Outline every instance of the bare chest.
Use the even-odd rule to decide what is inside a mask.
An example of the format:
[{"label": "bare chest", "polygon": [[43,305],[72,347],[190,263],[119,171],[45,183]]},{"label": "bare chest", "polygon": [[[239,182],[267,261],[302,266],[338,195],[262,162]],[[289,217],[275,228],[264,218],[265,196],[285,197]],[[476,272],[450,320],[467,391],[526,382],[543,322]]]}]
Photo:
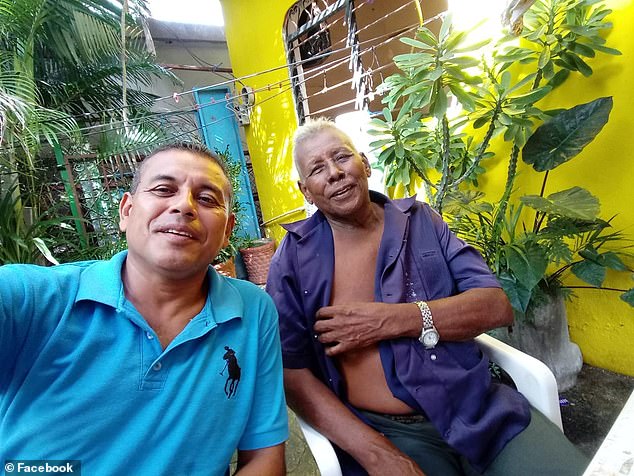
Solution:
[{"label": "bare chest", "polygon": [[359,235],[355,240],[347,236],[343,237],[335,237],[335,260],[333,286],[331,300],[331,304],[337,304],[351,302],[374,302],[374,287],[377,258],[381,239],[382,229],[371,233]]}]

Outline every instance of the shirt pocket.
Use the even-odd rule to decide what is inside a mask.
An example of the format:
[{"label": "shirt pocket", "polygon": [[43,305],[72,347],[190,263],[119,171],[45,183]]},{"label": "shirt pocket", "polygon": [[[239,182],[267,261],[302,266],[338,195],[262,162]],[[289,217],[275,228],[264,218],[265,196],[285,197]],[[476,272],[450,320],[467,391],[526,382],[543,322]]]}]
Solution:
[{"label": "shirt pocket", "polygon": [[444,257],[440,251],[435,249],[429,249],[420,251],[414,255],[415,258],[414,263],[416,268],[416,272],[419,277],[426,295],[426,299],[430,300],[443,297],[447,297],[455,294],[455,289],[454,282]]}]

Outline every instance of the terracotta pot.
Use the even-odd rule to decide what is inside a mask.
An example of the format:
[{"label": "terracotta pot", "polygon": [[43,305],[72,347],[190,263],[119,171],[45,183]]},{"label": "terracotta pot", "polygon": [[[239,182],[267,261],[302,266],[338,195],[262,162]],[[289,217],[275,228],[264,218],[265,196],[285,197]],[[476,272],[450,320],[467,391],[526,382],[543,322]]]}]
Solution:
[{"label": "terracotta pot", "polygon": [[248,274],[248,280],[256,284],[261,285],[265,284],[267,279],[271,259],[274,253],[274,243],[272,239],[264,238],[259,240],[255,240],[251,246],[247,248],[239,249]]},{"label": "terracotta pot", "polygon": [[222,263],[217,264],[213,265],[217,272],[225,276],[235,278],[236,276],[236,271],[234,259],[233,257],[228,260]]}]

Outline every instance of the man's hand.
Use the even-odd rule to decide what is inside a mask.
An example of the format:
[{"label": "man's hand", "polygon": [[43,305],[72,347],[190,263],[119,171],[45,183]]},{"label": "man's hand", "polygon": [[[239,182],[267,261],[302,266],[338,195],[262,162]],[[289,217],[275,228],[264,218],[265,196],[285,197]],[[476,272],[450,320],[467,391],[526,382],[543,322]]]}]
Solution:
[{"label": "man's hand", "polygon": [[425,476],[425,474],[415,462],[404,454],[400,453],[384,460],[377,460],[377,462],[370,467],[365,467],[366,470],[369,476],[382,476],[386,474],[386,468],[389,468],[388,473],[391,474],[406,476]]},{"label": "man's hand", "polygon": [[[369,439],[367,443],[368,447],[364,454],[363,458],[358,460],[370,476],[381,476],[387,474],[391,474],[407,476],[426,476],[421,469],[413,460],[403,453],[390,441],[384,435],[379,435],[379,437],[374,439]],[[389,471],[385,470],[389,467]]]},{"label": "man's hand", "polygon": [[[314,330],[319,340],[326,348],[326,354],[332,356],[376,344],[381,341],[403,337],[417,338],[421,334],[422,322],[420,311],[415,303],[400,303],[361,302],[323,307],[317,312]],[[498,288],[474,288],[453,296],[427,302],[431,309],[435,325],[443,341],[462,341],[471,339],[483,332],[495,328],[510,325],[513,320],[512,308],[503,290]]]},{"label": "man's hand", "polygon": [[402,452],[387,438],[362,421],[347,408],[332,391],[313,375],[309,369],[284,369],[284,383],[289,406],[327,438],[353,457],[371,476],[390,474],[409,476],[424,476],[424,474],[415,462]]},{"label": "man's hand", "polygon": [[362,302],[323,307],[317,312],[314,330],[320,342],[326,346],[326,354],[332,356],[376,344],[380,341],[406,336],[413,337],[420,333],[421,322],[420,313],[416,305],[411,303],[396,304],[378,303],[374,302],[366,303]]}]

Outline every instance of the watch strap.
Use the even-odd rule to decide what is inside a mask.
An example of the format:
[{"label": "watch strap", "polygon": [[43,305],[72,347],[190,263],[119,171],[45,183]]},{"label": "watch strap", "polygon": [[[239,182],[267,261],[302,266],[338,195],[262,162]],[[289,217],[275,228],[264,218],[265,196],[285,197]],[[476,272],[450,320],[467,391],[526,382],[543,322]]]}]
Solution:
[{"label": "watch strap", "polygon": [[430,329],[434,327],[433,319],[431,311],[428,305],[425,301],[416,301],[415,303],[418,307],[421,314],[422,319],[423,323],[423,330]]}]

